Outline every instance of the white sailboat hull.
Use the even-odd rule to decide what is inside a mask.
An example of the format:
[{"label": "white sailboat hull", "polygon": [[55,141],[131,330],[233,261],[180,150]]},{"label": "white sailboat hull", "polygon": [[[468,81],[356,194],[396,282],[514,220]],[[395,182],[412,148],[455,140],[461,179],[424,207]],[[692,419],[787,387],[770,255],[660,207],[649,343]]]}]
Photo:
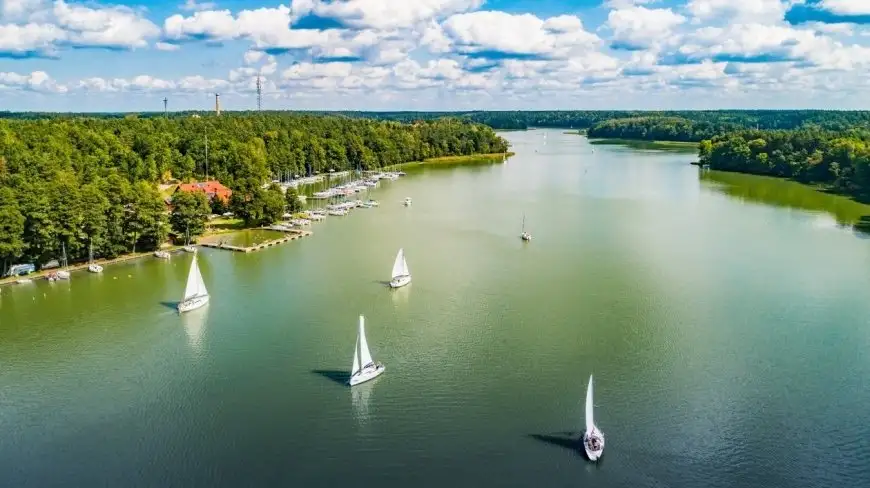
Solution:
[{"label": "white sailboat hull", "polygon": [[199,308],[205,305],[209,302],[209,295],[201,295],[192,297],[183,301],[178,304],[178,311],[182,313],[194,310]]},{"label": "white sailboat hull", "polygon": [[[602,455],[605,443],[604,435],[595,426],[592,431],[584,433],[583,440],[583,444],[586,455],[592,461],[598,461]],[[599,442],[596,450],[590,445],[589,441],[592,437],[597,438]]]},{"label": "white sailboat hull", "polygon": [[56,271],[56,275],[58,279],[65,280],[70,279],[70,275],[71,276],[69,272],[64,270]]},{"label": "white sailboat hull", "polygon": [[352,386],[369,381],[379,376],[385,372],[385,366],[379,363],[364,368],[359,371],[350,377],[349,381],[349,385]]},{"label": "white sailboat hull", "polygon": [[88,266],[88,271],[92,273],[102,273],[103,271],[103,267],[99,265],[93,264],[92,264]]},{"label": "white sailboat hull", "polygon": [[398,276],[394,278],[390,281],[390,288],[399,288],[408,284],[411,282],[411,275],[404,275],[402,276]]},{"label": "white sailboat hull", "polygon": [[521,236],[522,240],[526,241],[530,241],[532,238],[532,236],[530,234],[526,233],[522,233]]}]

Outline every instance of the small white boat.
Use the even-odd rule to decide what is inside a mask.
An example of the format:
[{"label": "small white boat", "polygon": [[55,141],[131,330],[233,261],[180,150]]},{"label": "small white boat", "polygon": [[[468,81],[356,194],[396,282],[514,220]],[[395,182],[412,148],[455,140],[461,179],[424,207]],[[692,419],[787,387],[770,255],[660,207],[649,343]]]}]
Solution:
[{"label": "small white boat", "polygon": [[403,203],[405,206],[409,206],[412,204],[412,200],[411,197],[406,197]]},{"label": "small white boat", "polygon": [[603,453],[605,442],[604,436],[594,423],[593,416],[593,383],[592,375],[590,375],[587,391],[585,409],[585,417],[586,429],[583,436],[583,444],[587,457],[592,461],[598,461]]},{"label": "small white boat", "polygon": [[16,283],[19,284],[25,284],[32,283],[32,279],[26,278],[23,278],[16,280]]},{"label": "small white boat", "polygon": [[57,279],[64,280],[69,280],[71,276],[69,271],[64,270],[60,270],[55,273]]},{"label": "small white boat", "polygon": [[181,313],[193,310],[201,307],[209,302],[209,295],[198,266],[198,257],[196,253],[193,256],[183,299],[178,305],[178,311]]},{"label": "small white boat", "polygon": [[371,380],[382,374],[385,370],[385,366],[379,362],[374,361],[369,350],[365,334],[365,320],[363,315],[359,316],[359,324],[358,335],[355,347],[351,375],[349,379],[349,385],[353,386]]},{"label": "small white boat", "polygon": [[375,200],[368,200],[368,201],[364,203],[370,207],[377,207],[379,206],[379,202]]},{"label": "small white boat", "polygon": [[159,250],[154,252],[154,256],[157,258],[164,259],[168,259],[170,258],[170,254],[166,251]]},{"label": "small white boat", "polygon": [[183,247],[183,249],[184,251],[190,253],[195,253],[196,251],[196,247],[192,245],[187,245]]},{"label": "small white boat", "polygon": [[390,286],[392,288],[398,288],[406,285],[411,282],[411,276],[405,257],[403,249],[400,249],[398,252],[392,268]]},{"label": "small white boat", "polygon": [[530,241],[532,238],[531,234],[525,231],[525,215],[523,215],[523,224],[522,228],[521,239],[524,241]]}]

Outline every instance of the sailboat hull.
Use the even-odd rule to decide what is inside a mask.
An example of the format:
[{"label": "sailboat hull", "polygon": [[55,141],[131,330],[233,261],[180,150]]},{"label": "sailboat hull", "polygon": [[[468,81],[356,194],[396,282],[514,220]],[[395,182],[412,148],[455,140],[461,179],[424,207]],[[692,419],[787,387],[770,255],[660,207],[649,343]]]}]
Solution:
[{"label": "sailboat hull", "polygon": [[411,275],[403,275],[405,276],[400,276],[393,278],[390,282],[390,288],[398,288],[406,285],[411,282]]},{"label": "sailboat hull", "polygon": [[369,367],[363,369],[351,376],[348,383],[351,387],[371,380],[379,376],[385,372],[385,366],[379,363],[377,366]]},{"label": "sailboat hull", "polygon": [[590,432],[584,433],[583,440],[583,446],[586,454],[588,458],[592,461],[598,461],[602,455],[605,443],[604,436],[596,427],[591,433],[599,440],[599,444],[598,449],[590,449],[588,442],[588,440],[590,437]]},{"label": "sailboat hull", "polygon": [[88,266],[88,271],[92,273],[101,273],[104,271],[103,270],[102,266],[94,264],[92,264]]},{"label": "sailboat hull", "polygon": [[183,301],[178,304],[178,309],[179,313],[182,313],[194,310],[200,308],[205,305],[209,302],[209,297],[207,294],[202,296],[197,296],[187,299]]}]

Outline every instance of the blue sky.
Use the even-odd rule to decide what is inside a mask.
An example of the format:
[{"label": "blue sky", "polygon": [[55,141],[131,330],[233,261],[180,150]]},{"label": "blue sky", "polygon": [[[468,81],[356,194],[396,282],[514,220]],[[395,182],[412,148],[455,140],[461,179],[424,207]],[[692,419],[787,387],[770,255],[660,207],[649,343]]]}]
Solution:
[{"label": "blue sky", "polygon": [[865,92],[870,64],[870,0],[292,0],[283,2],[264,0],[115,0],[0,0],[0,110],[103,111],[161,110],[164,96],[173,110],[210,108],[218,91],[225,109],[254,109],[257,74],[262,78],[264,108],[278,109],[435,110],[500,109],[571,109],[870,108]]}]

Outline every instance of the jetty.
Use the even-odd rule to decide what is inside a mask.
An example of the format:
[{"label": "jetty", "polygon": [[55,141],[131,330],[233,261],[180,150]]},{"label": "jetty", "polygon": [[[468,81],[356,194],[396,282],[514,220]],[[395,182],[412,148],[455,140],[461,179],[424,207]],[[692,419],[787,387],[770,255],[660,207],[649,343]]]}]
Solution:
[{"label": "jetty", "polygon": [[285,236],[280,238],[267,241],[249,247],[230,245],[219,241],[203,242],[199,243],[199,246],[245,253],[253,252],[268,248],[298,239],[312,235],[313,231],[291,229],[293,230],[277,230],[273,228],[263,227],[262,230],[272,230],[278,232],[284,232]]}]

